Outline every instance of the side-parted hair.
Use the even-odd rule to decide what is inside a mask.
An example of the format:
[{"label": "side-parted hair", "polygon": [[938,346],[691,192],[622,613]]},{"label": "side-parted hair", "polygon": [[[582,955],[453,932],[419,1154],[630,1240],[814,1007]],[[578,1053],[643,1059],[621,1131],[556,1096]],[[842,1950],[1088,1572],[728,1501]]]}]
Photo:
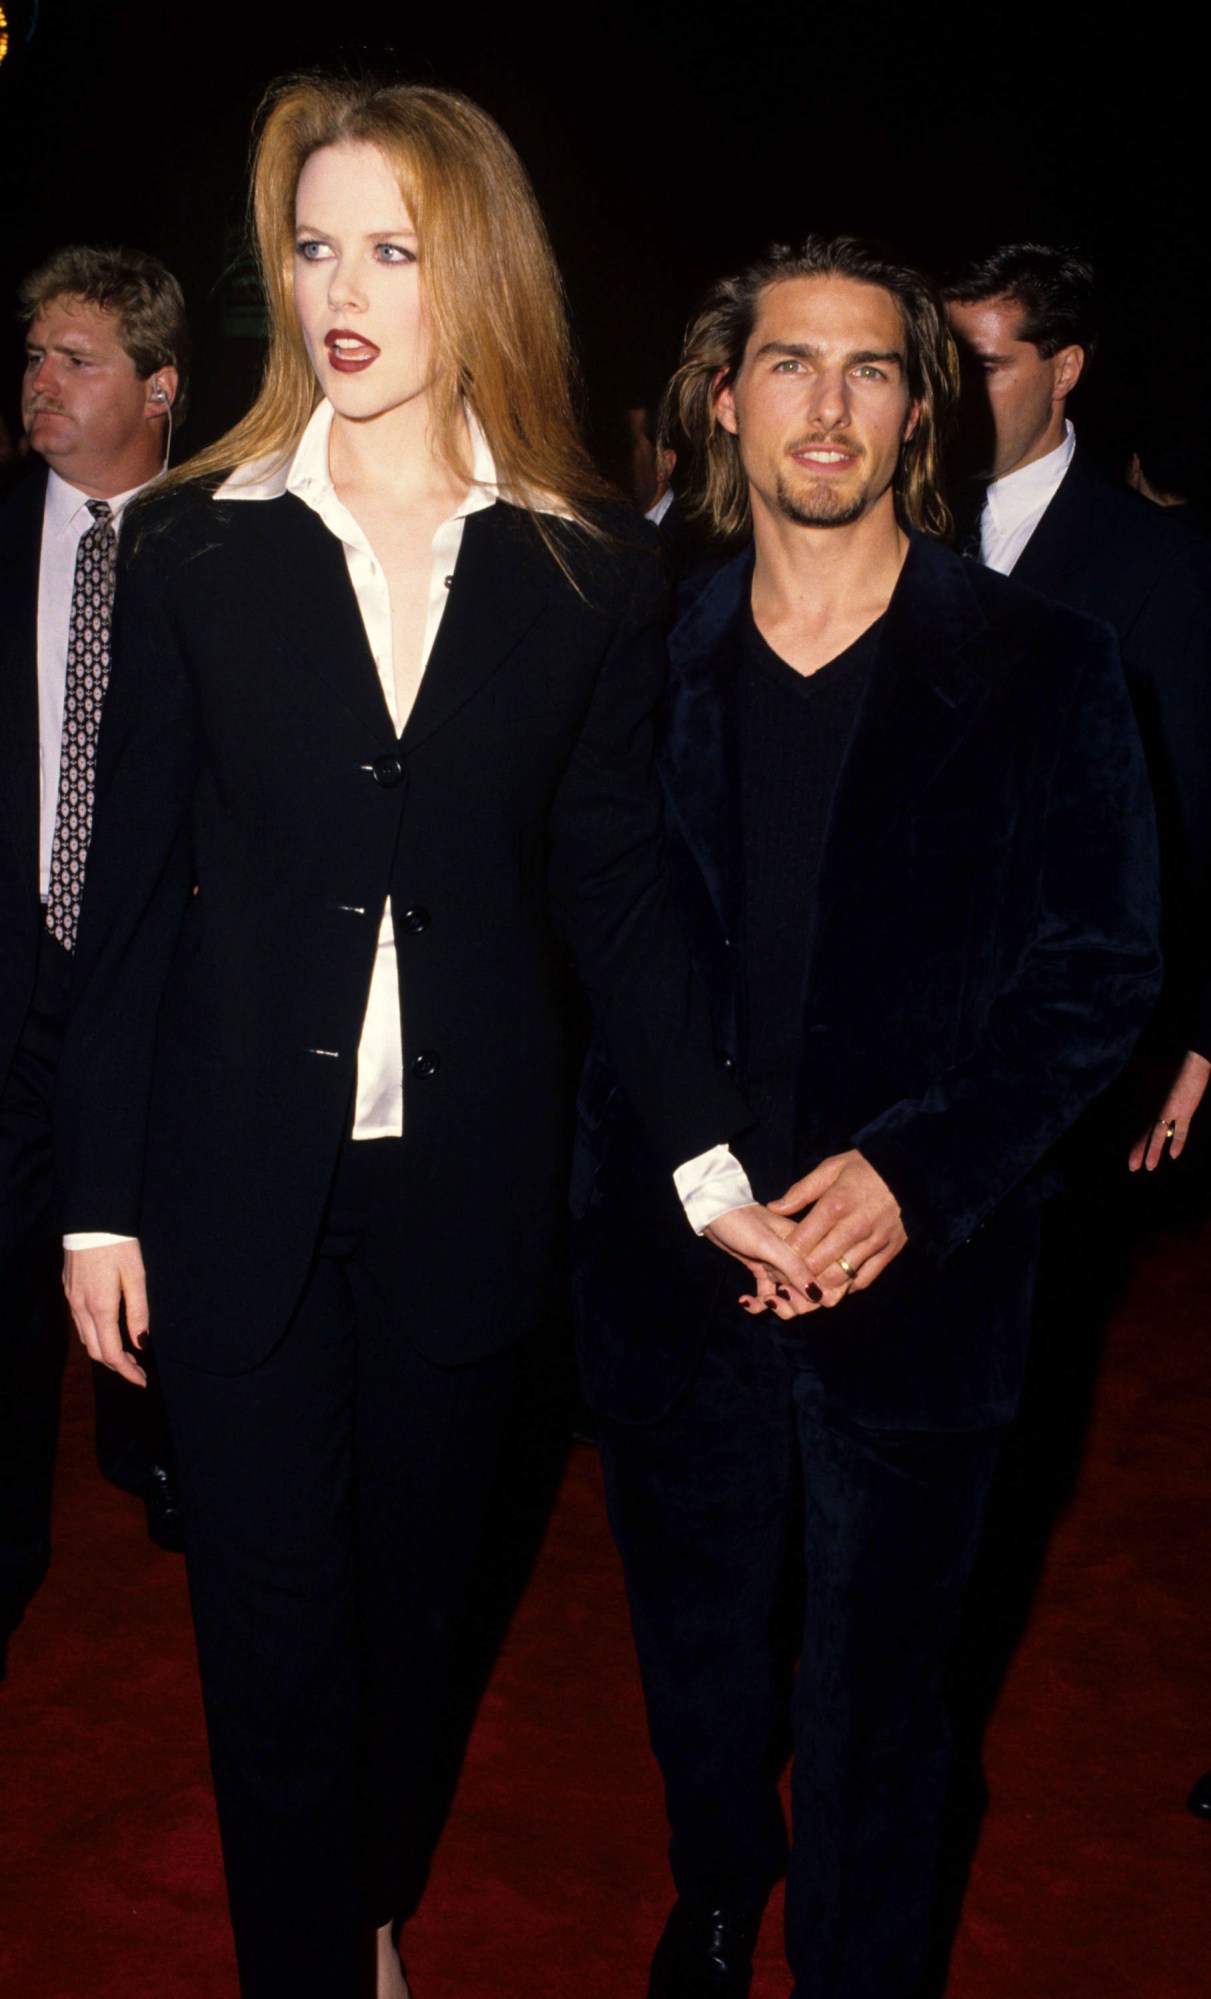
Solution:
[{"label": "side-parted hair", "polygon": [[752,533],[749,490],[736,437],[717,421],[719,392],[736,380],[767,288],[800,277],[845,277],[885,289],[896,300],[904,330],[907,387],[920,412],[913,434],[902,447],[894,483],[898,508],[907,526],[944,538],[951,532],[951,517],[940,490],[940,434],[957,395],[959,362],[933,282],[875,245],[858,238],[811,235],[799,246],[775,245],[764,257],[716,283],[687,331],[681,363],[668,386],[662,410],[661,433],[675,448],[682,437],[689,446],[690,465],[682,499],[688,510],[721,544],[738,546]]},{"label": "side-parted hair", "polygon": [[1098,344],[1094,307],[1094,273],[1089,262],[1066,248],[1031,243],[1002,245],[984,257],[960,268],[943,283],[944,298],[959,304],[981,304],[1003,298],[1019,306],[1024,316],[1018,338],[1035,345],[1043,358],[1051,358],[1063,348],[1074,345],[1082,347],[1087,364],[1092,361]]},{"label": "side-parted hair", "polygon": [[115,316],[119,342],[130,358],[139,379],[146,380],[160,368],[175,366],[180,381],[171,412],[175,428],[183,421],[188,401],[189,335],[183,295],[178,281],[156,257],[137,250],[106,246],[68,245],[57,249],[19,285],[19,315],[26,328],[50,305],[61,298],[77,298]]},{"label": "side-parted hair", "polygon": [[610,494],[581,442],[574,402],[575,372],[562,285],[530,181],[509,141],[492,119],[469,99],[445,89],[307,75],[287,78],[271,88],[263,105],[252,171],[251,216],[268,313],[269,344],[261,390],[250,411],[229,433],[178,470],[174,481],[213,480],[252,460],[286,457],[297,443],[320,397],[294,304],[295,198],[303,165],[316,150],[341,143],[377,146],[394,170],[417,236],[421,280],[434,361],[434,414],[437,446],[455,477],[471,481],[463,449],[462,401],[465,397],[487,437],[501,487],[521,506],[558,502],[592,531],[586,508]]}]

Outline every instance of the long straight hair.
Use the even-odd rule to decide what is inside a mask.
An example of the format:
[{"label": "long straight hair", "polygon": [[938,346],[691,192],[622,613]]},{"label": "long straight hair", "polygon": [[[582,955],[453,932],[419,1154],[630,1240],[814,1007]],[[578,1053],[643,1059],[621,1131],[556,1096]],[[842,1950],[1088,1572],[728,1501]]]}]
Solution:
[{"label": "long straight hair", "polygon": [[561,280],[531,185],[512,146],[490,116],[464,96],[437,87],[354,82],[323,74],[284,78],[265,97],[252,171],[251,214],[269,320],[268,350],[261,389],[251,409],[235,427],[177,471],[172,483],[217,479],[248,461],[285,458],[297,443],[320,397],[294,303],[295,199],[303,164],[319,148],[344,143],[374,145],[392,165],[418,238],[422,286],[432,345],[434,433],[438,452],[457,479],[470,482],[461,409],[465,398],[486,435],[502,491],[533,513],[554,503],[596,534],[589,508],[611,494],[582,445],[575,409],[575,370]]},{"label": "long straight hair", "polygon": [[951,517],[940,488],[941,433],[958,390],[958,359],[937,290],[928,278],[875,245],[857,238],[810,236],[798,247],[779,245],[738,273],[716,282],[687,332],[681,362],[666,391],[661,418],[662,435],[670,442],[688,444],[688,481],[683,489],[686,508],[720,544],[736,546],[753,532],[749,491],[736,437],[717,421],[718,393],[736,380],[767,288],[800,277],[846,277],[887,290],[896,302],[905,331],[907,387],[920,409],[913,435],[903,444],[894,482],[897,508],[908,527],[945,539],[951,531]]}]

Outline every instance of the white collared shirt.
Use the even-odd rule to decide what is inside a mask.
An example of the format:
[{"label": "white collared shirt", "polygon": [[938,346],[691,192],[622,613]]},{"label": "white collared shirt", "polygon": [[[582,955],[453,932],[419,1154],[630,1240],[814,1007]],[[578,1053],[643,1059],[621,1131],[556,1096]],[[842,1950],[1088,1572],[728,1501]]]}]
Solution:
[{"label": "white collared shirt", "polygon": [[1065,418],[1065,438],[1052,452],[988,484],[980,524],[981,552],[984,565],[1006,575],[1012,571],[1069,468],[1075,448],[1075,435],[1071,420]]},{"label": "white collared shirt", "polygon": [[[88,508],[91,497],[49,469],[44,502],[37,604],[38,737],[40,781],[39,837],[39,890],[44,903],[48,896],[60,774],[68,645],[76,563],[80,539],[96,523]],[[142,486],[107,499],[116,536],[126,507]]]}]

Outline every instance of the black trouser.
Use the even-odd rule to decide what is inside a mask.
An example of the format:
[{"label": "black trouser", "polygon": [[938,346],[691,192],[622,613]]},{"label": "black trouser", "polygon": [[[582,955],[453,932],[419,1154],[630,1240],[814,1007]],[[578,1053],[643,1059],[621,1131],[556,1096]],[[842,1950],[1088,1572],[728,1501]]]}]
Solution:
[{"label": "black trouser", "polygon": [[323,1238],[302,1300],[284,1337],[266,1359],[244,1375],[217,1375],[162,1359],[162,1374],[184,1496],[188,1567],[233,1924],[244,1999],[351,1999],[363,1989],[366,1941],[372,1928],[410,1912],[427,1864],[428,1783],[439,1738],[449,1646],[495,1479],[517,1366],[515,1350],[458,1368],[437,1367],[409,1346],[405,1316],[372,1277],[374,1241],[397,1224],[400,1142],[388,1140],[345,1144]]},{"label": "black trouser", "polygon": [[[34,996],[0,1098],[0,1632],[13,1629],[39,1586],[49,1563],[51,1493],[58,1428],[59,1393],[67,1320],[61,1285],[60,1229],[52,1192],[51,1110],[70,982],[71,958],[48,934],[41,941]],[[104,1475],[128,1490],[137,1490],[156,1464],[165,1464],[168,1444],[162,1401],[154,1381],[143,1391],[101,1367],[95,1367],[97,1457]]]},{"label": "black trouser", "polygon": [[[787,1877],[787,1954],[801,1999],[908,1999],[918,1980],[926,1944],[950,1749],[943,1678],[1001,1432],[888,1432],[865,1430],[828,1405],[816,1376],[790,1358],[803,1334],[779,1335],[730,1306],[720,1311],[694,1382],[670,1414],[649,1427],[600,1422],[610,1519],[623,1557],[653,1745],[665,1779],[673,1876],[680,1896],[706,1906],[759,1907],[788,1860],[777,1785],[789,1700],[794,1743],[793,1838]],[[807,1601],[795,1691],[776,1637],[788,1542],[803,1521]],[[824,1336],[844,1338],[843,1304]]]}]

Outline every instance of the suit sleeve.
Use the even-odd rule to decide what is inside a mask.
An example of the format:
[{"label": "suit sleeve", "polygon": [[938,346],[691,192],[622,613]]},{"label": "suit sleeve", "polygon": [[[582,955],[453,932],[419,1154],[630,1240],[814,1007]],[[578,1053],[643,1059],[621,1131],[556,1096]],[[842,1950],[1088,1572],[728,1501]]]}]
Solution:
[{"label": "suit sleeve", "polygon": [[1167,968],[1165,1012],[1181,1044],[1211,1057],[1211,543],[1183,533],[1179,549],[1160,570],[1121,640],[1124,669],[1133,695],[1150,768],[1160,831]]},{"label": "suit sleeve", "polygon": [[56,1169],[63,1197],[65,1233],[100,1231],[137,1236],[158,1010],[193,883],[189,812],[198,754],[195,705],[180,646],[164,608],[157,574],[158,536],[142,536],[142,545],[123,560],[115,602],[110,671],[98,747],[94,817],[74,965],[72,1003],[58,1079],[56,1106]]},{"label": "suit sleeve", "polygon": [[853,1141],[900,1200],[910,1237],[942,1257],[967,1240],[1119,1072],[1146,1022],[1160,985],[1158,864],[1150,789],[1137,729],[1110,633],[1089,626],[1088,652],[1066,711],[1058,719],[1059,741],[1048,788],[1035,919],[1013,975],[991,1007],[976,1045],[944,1072],[922,1097],[898,1102],[856,1134]]},{"label": "suit sleeve", "polygon": [[618,1077],[669,1172],[751,1126],[751,1113],[716,1054],[707,1005],[692,967],[689,948],[675,911],[665,868],[661,795],[655,764],[654,715],[665,682],[664,593],[655,562],[641,557],[634,593],[602,661],[587,715],[551,811],[551,889],[570,949]]}]

